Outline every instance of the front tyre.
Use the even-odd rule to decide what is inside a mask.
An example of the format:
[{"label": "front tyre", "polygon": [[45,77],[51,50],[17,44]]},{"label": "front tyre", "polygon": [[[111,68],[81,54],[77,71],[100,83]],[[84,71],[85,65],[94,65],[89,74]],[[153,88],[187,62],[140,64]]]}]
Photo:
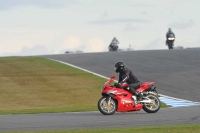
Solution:
[{"label": "front tyre", "polygon": [[115,100],[111,98],[107,101],[105,96],[101,98],[98,102],[98,108],[101,113],[105,115],[110,115],[114,114],[117,109],[117,105]]},{"label": "front tyre", "polygon": [[144,111],[148,113],[155,113],[160,109],[161,103],[158,97],[154,95],[150,94],[149,94],[145,97],[151,100],[151,103],[144,103],[143,108]]},{"label": "front tyre", "polygon": [[169,49],[173,49],[173,41],[169,41],[168,44]]}]

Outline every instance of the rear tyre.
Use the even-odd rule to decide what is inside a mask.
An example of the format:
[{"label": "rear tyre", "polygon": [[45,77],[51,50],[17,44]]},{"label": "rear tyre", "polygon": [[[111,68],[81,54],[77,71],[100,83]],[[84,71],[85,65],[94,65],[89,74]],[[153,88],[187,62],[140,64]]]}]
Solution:
[{"label": "rear tyre", "polygon": [[105,96],[101,98],[98,102],[98,108],[101,113],[105,115],[110,115],[114,114],[117,109],[117,104],[115,100],[111,98],[110,101],[110,105],[107,100],[106,102],[106,97]]},{"label": "rear tyre", "polygon": [[160,109],[161,103],[158,97],[154,95],[150,94],[146,96],[147,98],[151,99],[151,103],[144,103],[143,106],[143,110],[148,113],[155,113]]}]

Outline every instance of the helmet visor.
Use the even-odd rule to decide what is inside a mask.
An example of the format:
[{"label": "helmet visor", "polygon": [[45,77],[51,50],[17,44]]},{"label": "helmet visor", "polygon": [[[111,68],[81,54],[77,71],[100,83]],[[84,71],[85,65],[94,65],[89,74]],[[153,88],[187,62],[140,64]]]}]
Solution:
[{"label": "helmet visor", "polygon": [[115,67],[115,72],[119,73],[118,72],[120,71],[120,67]]}]

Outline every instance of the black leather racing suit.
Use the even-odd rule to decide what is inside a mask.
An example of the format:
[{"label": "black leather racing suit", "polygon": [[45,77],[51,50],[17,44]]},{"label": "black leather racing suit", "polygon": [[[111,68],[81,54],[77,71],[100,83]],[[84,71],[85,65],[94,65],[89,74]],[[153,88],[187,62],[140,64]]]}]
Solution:
[{"label": "black leather racing suit", "polygon": [[175,34],[171,31],[168,31],[166,34],[166,38],[168,38],[170,34],[174,34],[173,35],[175,38]]},{"label": "black leather racing suit", "polygon": [[118,83],[121,84],[126,82],[129,86],[123,89],[126,89],[133,94],[135,94],[136,90],[136,89],[140,87],[140,82],[137,78],[132,72],[132,71],[127,68],[125,68],[119,72],[119,79]]}]

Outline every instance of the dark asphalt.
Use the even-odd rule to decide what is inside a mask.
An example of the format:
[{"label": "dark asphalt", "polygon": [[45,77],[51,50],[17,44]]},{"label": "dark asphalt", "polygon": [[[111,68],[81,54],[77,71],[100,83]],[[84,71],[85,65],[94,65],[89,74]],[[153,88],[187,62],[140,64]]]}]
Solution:
[{"label": "dark asphalt", "polygon": [[99,128],[111,128],[128,127],[151,126],[171,125],[188,124],[200,124],[200,105],[195,107],[177,108],[172,108],[162,109],[156,113],[152,114],[145,113],[144,111],[137,112],[123,113],[117,113],[113,115],[107,116],[103,115],[99,112],[95,112],[73,113],[66,113],[46,114],[21,115],[10,115],[0,116],[0,131],[26,131],[49,130],[65,130],[76,129]]},{"label": "dark asphalt", "polygon": [[116,52],[94,53],[70,54],[55,55],[43,56],[42,57],[54,59],[66,62],[74,65],[102,75],[108,77],[114,74],[114,63],[118,61],[123,61],[126,65],[128,67],[134,72],[141,82],[148,81],[155,81],[157,84],[157,89],[160,94],[167,95],[173,97],[184,99],[197,102],[200,102],[200,50],[184,49],[186,50],[160,50],[144,51]]},{"label": "dark asphalt", "polygon": [[[142,82],[147,81],[156,81],[158,92],[162,94],[183,99],[200,102],[200,56],[200,50],[186,50],[173,50],[151,51],[141,51],[119,52],[92,53],[72,54],[40,56],[42,57],[54,59],[66,62],[83,68],[96,73],[109,77],[114,74],[114,63],[118,61],[123,61],[137,76]],[[148,126],[167,125],[190,124],[200,124],[200,106],[193,106],[195,107],[173,108],[162,109],[154,114],[149,114],[141,111],[136,114],[136,112],[124,113],[119,113],[109,116],[105,116],[98,112],[72,113],[37,114],[25,115],[0,115],[0,131],[22,131],[45,130],[66,130],[73,129],[96,128],[108,128],[129,127]]]}]

